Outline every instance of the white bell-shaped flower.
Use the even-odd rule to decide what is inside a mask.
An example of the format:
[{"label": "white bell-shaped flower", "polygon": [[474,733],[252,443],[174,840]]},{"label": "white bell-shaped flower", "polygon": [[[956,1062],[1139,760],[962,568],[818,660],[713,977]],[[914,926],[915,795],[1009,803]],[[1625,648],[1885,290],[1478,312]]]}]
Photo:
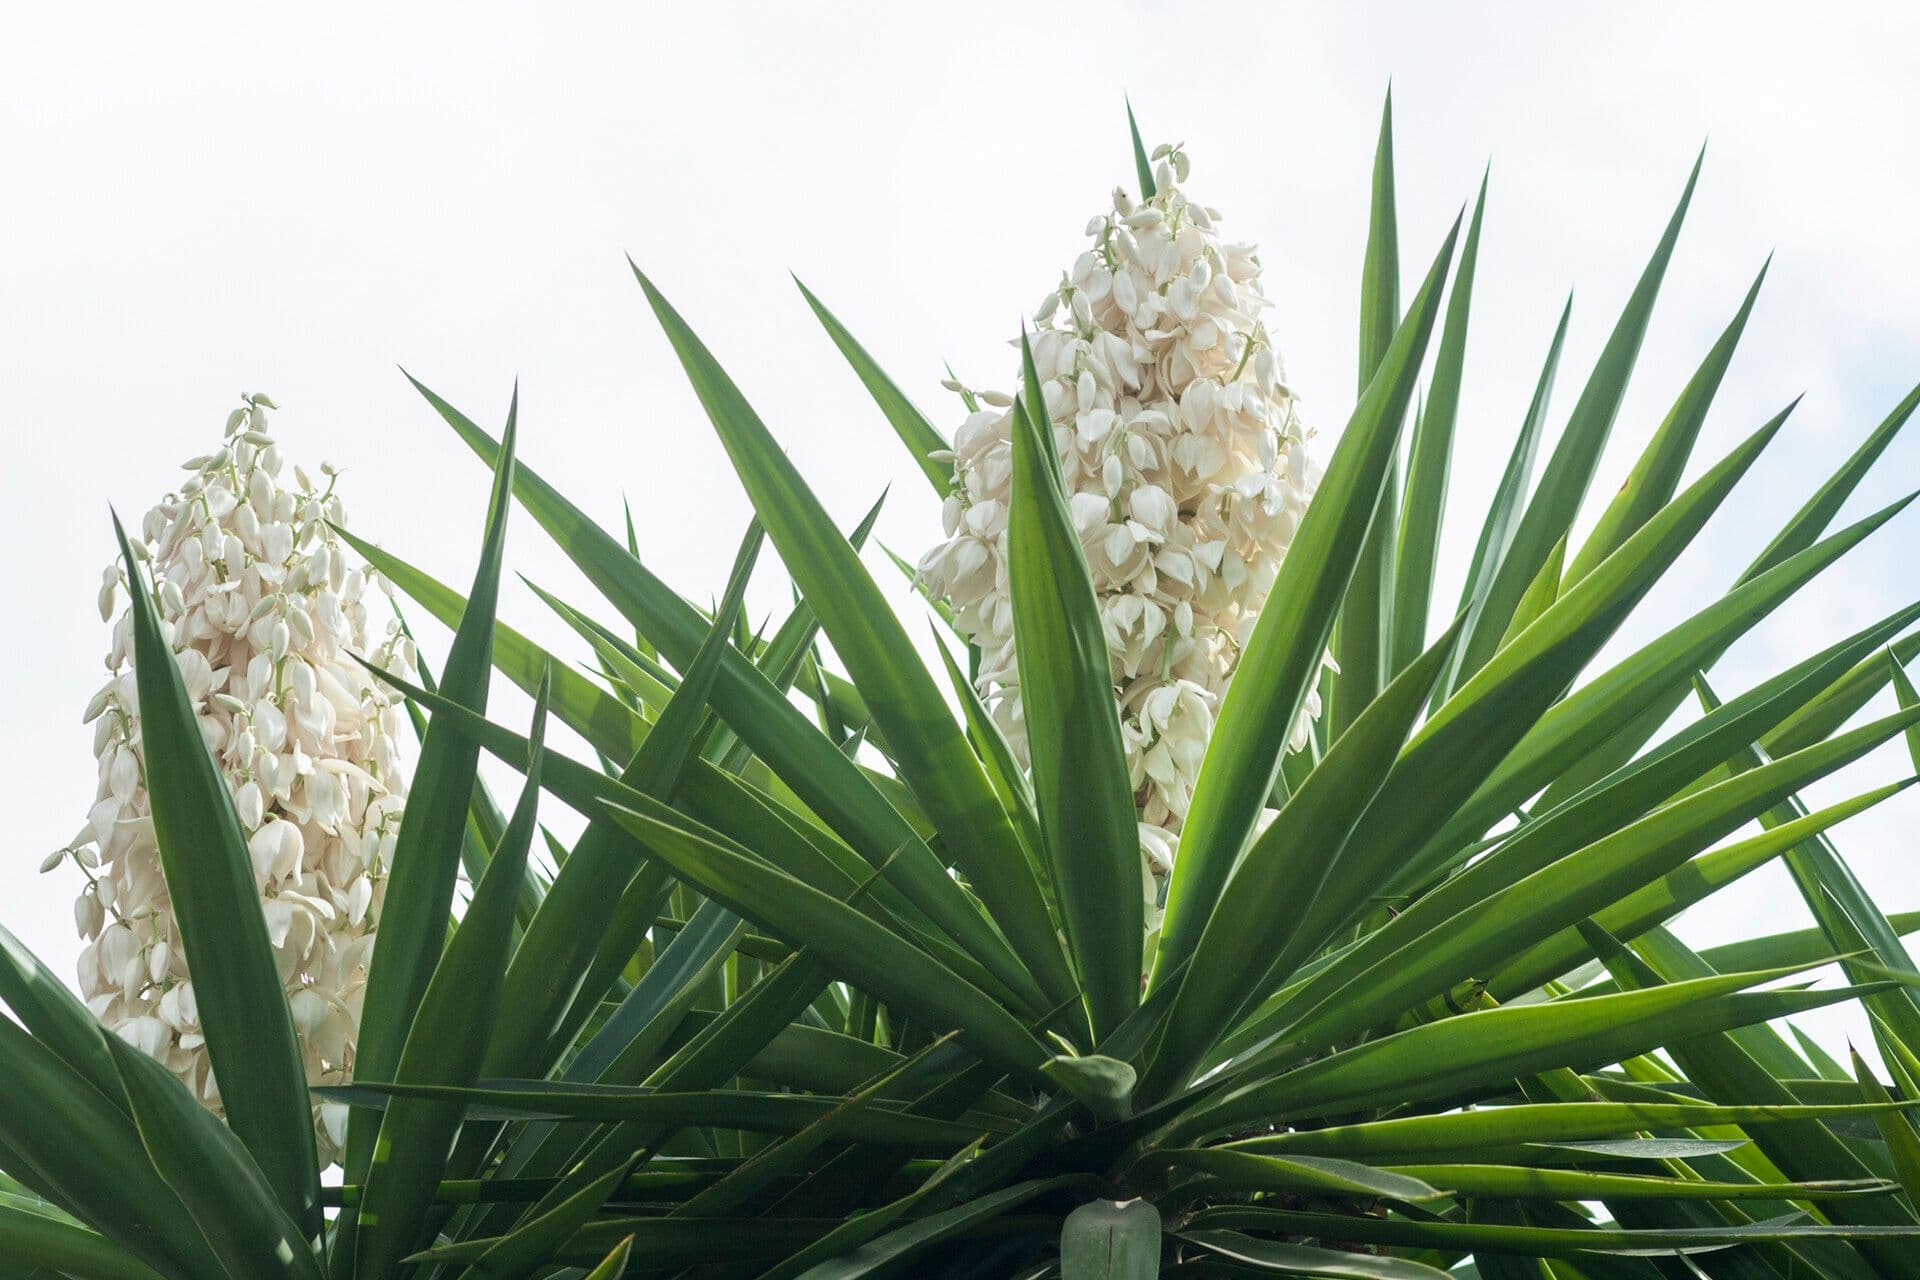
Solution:
[{"label": "white bell-shaped flower", "polygon": [[[373,574],[348,567],[335,529],[344,519],[332,468],[323,468],[318,486],[298,467],[289,486],[267,422],[272,401],[256,394],[229,417],[226,444],[187,463],[188,479],[142,518],[135,556],[149,562],[162,618],[203,733],[231,788],[312,1085],[344,1083],[351,1075],[363,988],[403,794],[397,701],[349,655],[360,653],[400,670],[410,666],[411,648],[390,620],[384,632],[369,633]],[[110,1029],[178,1074],[209,1106],[219,1107],[187,965],[153,839],[142,763],[139,711],[131,670],[129,614],[113,615],[127,584],[118,568],[107,569],[100,594],[103,617],[114,622],[108,681],[85,709],[94,729],[100,786],[81,837],[43,870],[70,858],[88,879],[75,904],[75,926],[88,943],[77,975],[88,1006]],[[323,1159],[338,1159],[343,1109],[323,1107],[314,1114]]]},{"label": "white bell-shaped flower", "polygon": [[[1145,201],[1116,188],[1111,210],[1087,223],[1091,243],[1036,312],[1030,341],[1062,464],[1068,497],[1101,608],[1128,763],[1137,790],[1144,866],[1155,877],[1167,875],[1218,704],[1319,477],[1281,360],[1268,335],[1257,250],[1219,237],[1219,213],[1191,202],[1181,189],[1190,168],[1185,152],[1172,147],[1160,162],[1156,193]],[[953,487],[942,512],[947,538],[921,558],[918,577],[929,594],[951,607],[956,627],[980,650],[979,687],[1003,733],[1024,757],[1005,557],[1012,395],[953,384],[972,410],[953,437]],[[1303,746],[1319,707],[1313,699],[1294,730],[1293,746]]]}]

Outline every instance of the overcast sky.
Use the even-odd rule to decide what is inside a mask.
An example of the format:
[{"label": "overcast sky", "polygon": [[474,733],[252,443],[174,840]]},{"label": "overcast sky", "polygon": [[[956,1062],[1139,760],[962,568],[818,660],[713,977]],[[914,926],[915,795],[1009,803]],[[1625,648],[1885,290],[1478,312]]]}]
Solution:
[{"label": "overcast sky", "polygon": [[[1910,6],[1270,4],[933,5],[465,5],[17,6],[0,27],[0,540],[8,552],[0,803],[12,830],[0,863],[0,919],[65,973],[78,949],[69,913],[78,878],[34,867],[82,825],[95,782],[81,710],[100,680],[106,637],[93,598],[111,547],[108,502],[137,517],[213,441],[239,391],[269,390],[289,457],[338,463],[353,526],[451,581],[471,575],[487,477],[396,370],[402,364],[483,422],[498,423],[520,378],[523,458],[608,522],[631,497],[645,559],[684,592],[717,593],[748,509],[622,258],[631,253],[715,349],[826,501],[848,523],[891,483],[881,537],[913,556],[938,533],[935,501],[787,279],[803,277],[938,420],[951,427],[960,409],[937,385],[944,359],[975,384],[1010,382],[1007,338],[1079,249],[1081,225],[1132,172],[1121,102],[1130,93],[1149,143],[1183,139],[1194,162],[1188,189],[1263,247],[1276,334],[1311,421],[1331,437],[1351,407],[1368,168],[1384,90],[1396,100],[1404,261],[1417,273],[1490,160],[1492,176],[1447,543],[1456,576],[1568,289],[1576,293],[1557,429],[1705,140],[1704,179],[1595,493],[1612,489],[1771,250],[1775,267],[1700,449],[1710,460],[1801,391],[1808,398],[1709,536],[1649,601],[1667,623],[1719,592],[1827,471],[1920,375],[1911,145],[1920,96],[1908,59],[1920,32]],[[1722,691],[1740,689],[1917,595],[1911,513],[1845,561],[1721,665]],[[1920,792],[1841,827],[1837,841],[1887,910],[1920,908],[1913,865]],[[1810,923],[1784,876],[1767,872],[1694,911],[1681,932],[1698,944]],[[588,592],[523,515],[510,538],[511,567],[580,600]],[[1889,501],[1920,478],[1920,430],[1889,453],[1853,510]],[[1888,750],[1815,794],[1832,797],[1909,770]],[[505,616],[572,653],[517,581]],[[754,602],[775,609],[784,589],[765,571]],[[1822,1032],[1861,1032],[1839,1015]]]}]

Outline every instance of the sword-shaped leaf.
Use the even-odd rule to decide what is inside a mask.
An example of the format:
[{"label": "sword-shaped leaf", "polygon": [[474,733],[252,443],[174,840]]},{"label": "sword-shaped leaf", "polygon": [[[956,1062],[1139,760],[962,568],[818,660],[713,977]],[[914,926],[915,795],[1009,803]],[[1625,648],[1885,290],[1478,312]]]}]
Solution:
[{"label": "sword-shaped leaf", "polygon": [[[1389,677],[1395,602],[1395,558],[1401,491],[1399,452],[1395,449],[1332,638],[1338,673],[1332,684],[1332,699],[1325,712],[1329,739],[1335,741],[1383,689]],[[1363,258],[1358,341],[1358,392],[1364,395],[1385,360],[1399,322],[1399,263],[1393,153],[1392,104],[1390,90],[1383,108],[1373,172],[1368,236]]]},{"label": "sword-shaped leaf", "polygon": [[1112,665],[1094,591],[1065,492],[1044,395],[1023,334],[1024,389],[1014,412],[1012,491],[1008,515],[1007,567],[1014,619],[1021,706],[1031,756],[1033,785],[1051,881],[1096,1038],[1104,1035],[1139,1004],[1143,927],[1142,863],[1137,818],[1114,697]]},{"label": "sword-shaped leaf", "polygon": [[[469,1086],[479,1076],[500,1002],[518,888],[529,853],[539,797],[549,688],[544,682],[534,708],[527,776],[522,795],[466,911],[433,970],[412,1019],[393,1079],[406,1084]],[[403,1098],[388,1108],[382,1118],[357,1217],[355,1270],[370,1275],[384,1275],[413,1250],[432,1210],[433,1192],[461,1124],[460,1108],[431,1098]]]},{"label": "sword-shaped leaf", "polygon": [[1665,272],[1691,200],[1701,167],[1697,159],[1665,230],[1602,351],[1506,550],[1493,574],[1481,610],[1467,637],[1460,671],[1462,680],[1478,671],[1492,656],[1522,595],[1553,547],[1571,528],[1585,498],[1627,388]]},{"label": "sword-shaped leaf", "polygon": [[1401,423],[1438,309],[1440,288],[1459,228],[1456,219],[1392,343],[1381,369],[1344,430],[1316,495],[1303,518],[1223,700],[1187,816],[1169,888],[1153,982],[1161,982],[1189,957],[1274,785],[1296,718],[1319,677],[1334,614],[1344,596],[1397,446]]},{"label": "sword-shaped leaf", "polygon": [[925,807],[956,862],[1051,1000],[1064,1000],[1076,989],[1040,890],[1027,865],[1017,835],[927,669],[915,659],[906,631],[852,548],[730,378],[645,275],[634,271],[774,544],[887,737],[902,779]]},{"label": "sword-shaped leaf", "polygon": [[795,282],[812,310],[883,413],[938,497],[944,498],[954,483],[951,463],[941,460],[950,447],[939,431],[805,284],[795,277]]},{"label": "sword-shaped leaf", "polygon": [[[430,727],[416,766],[394,852],[374,961],[370,965],[355,1059],[356,1071],[374,1078],[391,1078],[396,1072],[415,1013],[441,955],[448,927],[464,829],[478,764],[479,745],[452,725]],[[485,713],[499,586],[514,481],[518,399],[515,391],[498,455],[478,566],[442,672],[441,693],[450,700]],[[372,1117],[352,1115],[344,1164],[347,1182],[365,1184],[377,1133]],[[346,1213],[333,1258],[333,1275],[345,1277],[353,1249],[353,1214]]]},{"label": "sword-shaped leaf", "polygon": [[320,1231],[319,1170],[304,1068],[284,987],[274,958],[243,830],[227,783],[208,748],[183,677],[134,554],[116,517],[115,524],[130,586],[134,661],[140,711],[141,752],[156,844],[187,963],[192,969],[199,1016],[228,1123],[254,1157],[281,1205],[307,1238]]}]

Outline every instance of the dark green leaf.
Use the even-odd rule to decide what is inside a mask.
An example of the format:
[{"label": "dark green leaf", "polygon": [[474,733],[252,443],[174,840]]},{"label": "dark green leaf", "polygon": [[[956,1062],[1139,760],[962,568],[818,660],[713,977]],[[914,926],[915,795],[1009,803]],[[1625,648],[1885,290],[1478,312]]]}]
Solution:
[{"label": "dark green leaf", "polygon": [[1162,1250],[1162,1220],[1155,1206],[1142,1198],[1123,1202],[1095,1200],[1069,1213],[1061,1229],[1060,1280],[1154,1280],[1159,1275]]},{"label": "dark green leaf", "polygon": [[1677,206],[1601,354],[1506,551],[1492,577],[1482,607],[1467,636],[1460,670],[1463,681],[1490,660],[1520,599],[1552,548],[1571,528],[1587,492],[1617,414],[1700,172],[1697,159]]},{"label": "dark green leaf", "polygon": [[[526,784],[515,810],[461,921],[431,974],[413,1016],[394,1079],[407,1084],[466,1086],[478,1078],[498,1009],[518,887],[524,873],[536,819],[550,684],[543,683],[535,704]],[[414,1248],[430,1217],[434,1190],[462,1121],[459,1107],[434,1100],[407,1098],[387,1108],[363,1189],[357,1224],[355,1271],[384,1276]],[[372,1074],[363,1067],[354,1074],[363,1079]]]},{"label": "dark green leaf", "polygon": [[920,662],[904,660],[914,651],[903,627],[846,540],[730,378],[643,273],[634,270],[774,544],[884,732],[902,777],[925,808],[949,851],[1051,1001],[1063,1001],[1076,990],[1052,922],[1012,826],[930,674]]},{"label": "dark green leaf", "polygon": [[164,1067],[113,1035],[105,1037],[144,1146],[157,1171],[179,1197],[193,1221],[233,1276],[319,1280],[324,1274],[317,1252],[321,1238],[303,1239],[299,1228],[276,1201],[272,1187],[235,1134]]},{"label": "dark green leaf", "polygon": [[[1393,625],[1395,546],[1399,522],[1400,462],[1397,450],[1390,463],[1332,639],[1338,670],[1326,715],[1329,740],[1337,740],[1384,686],[1389,676]],[[1358,391],[1364,395],[1384,361],[1399,323],[1399,265],[1393,155],[1391,90],[1383,107],[1374,164],[1368,238],[1363,260],[1359,324]]]},{"label": "dark green leaf", "polygon": [[1040,381],[1023,334],[1024,389],[1014,414],[1007,564],[1015,628],[1021,710],[1028,737],[1034,789],[1050,876],[1096,1037],[1102,1036],[1139,1005],[1144,875],[1135,805],[1114,698],[1112,666],[1097,601],[1067,500]]},{"label": "dark green leaf", "polygon": [[1221,1230],[1183,1231],[1179,1237],[1211,1253],[1256,1271],[1337,1280],[1443,1280],[1449,1273],[1416,1261],[1257,1238],[1237,1232]]},{"label": "dark green leaf", "polygon": [[1450,290],[1436,356],[1430,392],[1416,422],[1410,449],[1405,498],[1395,551],[1393,623],[1389,678],[1410,664],[1425,648],[1458,410],[1473,288],[1487,188],[1484,176]]},{"label": "dark green leaf", "polygon": [[302,1057],[271,945],[244,833],[226,781],[208,749],[194,708],[142,574],[116,517],[115,523],[132,595],[134,665],[141,713],[141,747],[154,834],[185,956],[192,971],[199,1016],[228,1123],[252,1153],[280,1203],[305,1236],[320,1231],[318,1162]]},{"label": "dark green leaf", "polygon": [[1304,516],[1223,701],[1184,827],[1176,867],[1170,881],[1154,980],[1159,983],[1189,957],[1261,810],[1271,793],[1298,713],[1318,679],[1335,610],[1347,591],[1362,539],[1396,452],[1400,426],[1438,309],[1439,291],[1459,228],[1456,220],[1394,340],[1377,377],[1342,433],[1314,501]]},{"label": "dark green leaf", "polygon": [[952,464],[936,456],[951,448],[943,436],[806,285],[794,279],[813,312],[855,372],[938,495],[943,498],[954,485]]}]

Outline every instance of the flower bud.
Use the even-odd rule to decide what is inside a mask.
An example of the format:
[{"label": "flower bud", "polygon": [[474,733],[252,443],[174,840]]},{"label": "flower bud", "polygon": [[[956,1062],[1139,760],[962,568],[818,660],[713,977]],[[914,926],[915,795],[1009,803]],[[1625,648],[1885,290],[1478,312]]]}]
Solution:
[{"label": "flower bud", "polygon": [[74,910],[75,925],[79,935],[83,938],[92,939],[100,932],[105,919],[105,911],[98,899],[90,892],[86,892],[76,899]]}]

